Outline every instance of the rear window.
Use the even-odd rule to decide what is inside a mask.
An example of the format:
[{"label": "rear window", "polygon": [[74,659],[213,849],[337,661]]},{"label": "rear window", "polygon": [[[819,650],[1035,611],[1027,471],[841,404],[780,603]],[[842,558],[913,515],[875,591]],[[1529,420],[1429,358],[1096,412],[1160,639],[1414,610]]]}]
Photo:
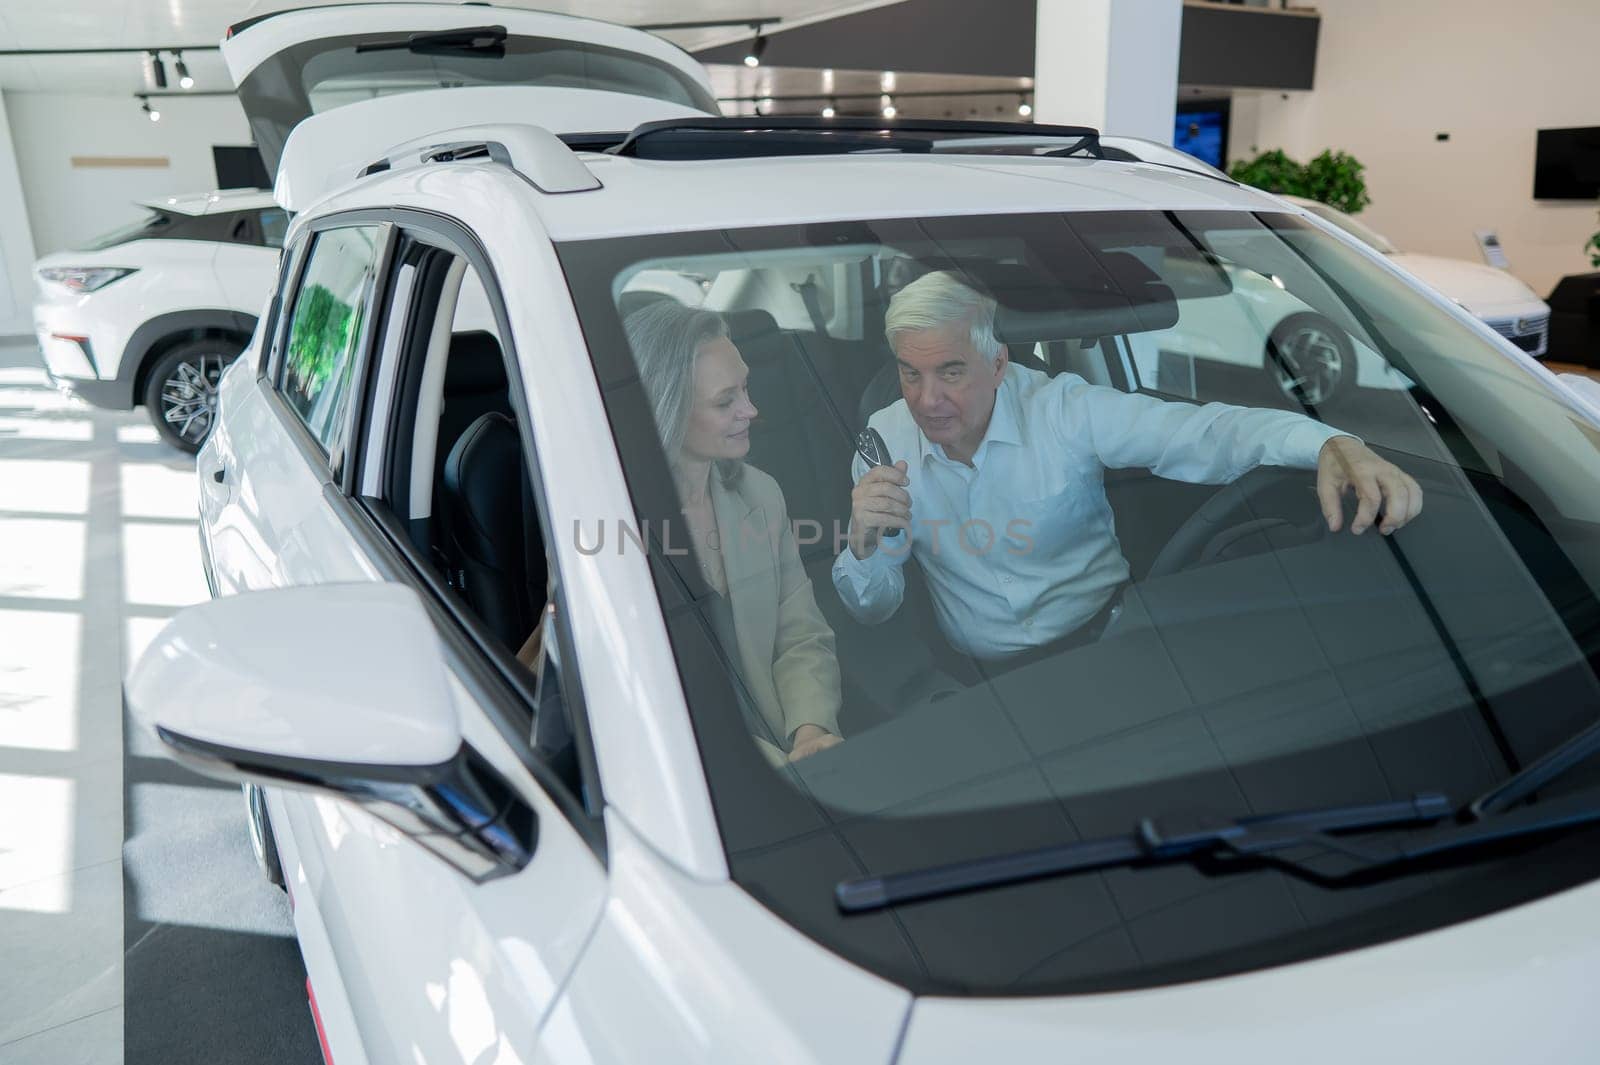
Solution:
[{"label": "rear window", "polygon": [[391,94],[459,87],[531,86],[596,89],[657,99],[717,114],[716,100],[688,74],[666,63],[637,53],[576,41],[513,35],[504,40],[504,53],[466,51],[448,54],[415,54],[407,48],[360,49],[395,40],[398,34],[368,34],[314,40],[282,51],[256,68],[239,87],[239,95],[265,159],[278,158],[289,132],[301,119],[358,101]]}]

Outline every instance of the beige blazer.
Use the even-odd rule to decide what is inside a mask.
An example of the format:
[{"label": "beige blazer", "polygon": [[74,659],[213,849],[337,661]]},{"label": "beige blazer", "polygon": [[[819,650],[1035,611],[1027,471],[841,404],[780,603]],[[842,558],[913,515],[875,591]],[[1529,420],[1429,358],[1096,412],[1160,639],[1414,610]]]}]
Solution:
[{"label": "beige blazer", "polygon": [[737,634],[739,661],[754,704],[786,751],[796,728],[811,723],[839,735],[837,717],[841,699],[834,635],[815,602],[812,585],[802,565],[781,489],[771,476],[746,464],[736,485],[727,488],[715,472],[712,477],[712,501],[728,585],[728,595]]}]

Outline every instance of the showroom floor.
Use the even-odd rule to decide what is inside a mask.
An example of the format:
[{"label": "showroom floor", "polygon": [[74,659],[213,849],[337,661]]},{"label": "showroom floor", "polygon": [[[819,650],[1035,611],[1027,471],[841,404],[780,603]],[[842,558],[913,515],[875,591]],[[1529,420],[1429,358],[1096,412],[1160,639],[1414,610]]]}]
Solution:
[{"label": "showroom floor", "polygon": [[32,343],[0,343],[0,848],[0,1064],[318,1062],[285,897],[255,875],[238,789],[206,782],[155,756],[150,738],[130,732],[126,746],[119,685],[126,666],[177,609],[207,596],[197,556],[193,462],[159,442],[142,413],[114,414],[94,410],[48,389]]}]

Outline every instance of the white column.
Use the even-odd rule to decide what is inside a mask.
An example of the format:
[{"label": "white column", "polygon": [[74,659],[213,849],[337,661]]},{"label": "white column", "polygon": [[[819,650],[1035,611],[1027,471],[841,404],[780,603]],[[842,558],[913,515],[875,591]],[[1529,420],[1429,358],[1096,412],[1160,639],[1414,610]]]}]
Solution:
[{"label": "white column", "polygon": [[1037,0],[1034,121],[1046,123],[1088,125],[1107,133],[1140,137],[1171,145],[1177,93],[1177,76],[1183,0]]},{"label": "white column", "polygon": [[0,336],[29,334],[32,330],[31,310],[32,292],[31,267],[35,256],[30,224],[23,196],[16,156],[3,95],[0,93]]}]

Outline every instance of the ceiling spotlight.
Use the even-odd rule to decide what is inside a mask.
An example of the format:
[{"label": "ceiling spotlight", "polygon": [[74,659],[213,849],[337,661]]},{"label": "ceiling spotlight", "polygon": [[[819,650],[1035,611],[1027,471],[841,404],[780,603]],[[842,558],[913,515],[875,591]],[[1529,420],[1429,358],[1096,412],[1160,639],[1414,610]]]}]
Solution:
[{"label": "ceiling spotlight", "polygon": [[147,97],[141,97],[142,103],[141,108],[151,122],[159,122],[161,118],[161,112],[151,107]]},{"label": "ceiling spotlight", "polygon": [[882,105],[881,113],[884,118],[894,119],[897,114],[897,109],[891,101]]},{"label": "ceiling spotlight", "polygon": [[181,88],[188,90],[193,88],[194,81],[182,57],[181,52],[175,52],[175,66]]},{"label": "ceiling spotlight", "polygon": [[754,68],[759,66],[766,47],[766,39],[761,33],[758,26],[749,51],[745,56],[743,62],[747,67]]},{"label": "ceiling spotlight", "polygon": [[1030,117],[1033,113],[1033,107],[1024,96],[1017,109],[1018,115],[1025,118]]},{"label": "ceiling spotlight", "polygon": [[833,118],[836,114],[836,109],[832,102],[830,102],[821,109],[821,116],[827,118]]},{"label": "ceiling spotlight", "polygon": [[166,89],[168,84],[165,67],[157,51],[152,51],[147,54],[147,83],[153,83],[153,87],[157,89]]}]

